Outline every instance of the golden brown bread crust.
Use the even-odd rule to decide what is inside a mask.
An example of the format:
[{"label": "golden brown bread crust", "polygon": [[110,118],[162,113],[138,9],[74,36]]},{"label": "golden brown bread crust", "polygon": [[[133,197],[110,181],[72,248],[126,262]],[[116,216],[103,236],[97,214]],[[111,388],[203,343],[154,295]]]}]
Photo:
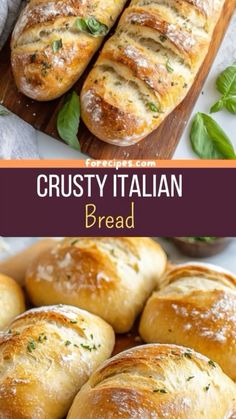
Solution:
[{"label": "golden brown bread crust", "polygon": [[232,417],[236,414],[236,386],[221,370],[218,366],[205,357],[187,348],[173,345],[144,345],[124,352],[104,363],[90,378],[77,395],[66,419],[135,419],[159,419],[163,418],[174,419],[224,419]]},{"label": "golden brown bread crust", "polygon": [[14,320],[8,331],[0,335],[0,419],[57,419],[62,418],[66,415],[76,393],[100,363],[110,356],[114,345],[114,333],[111,327],[100,318],[77,308],[66,306],[57,306],[30,310]]},{"label": "golden brown bread crust", "polygon": [[13,318],[21,313],[25,310],[25,304],[23,292],[19,285],[11,277],[4,275],[0,273],[0,330],[2,330],[10,324]]},{"label": "golden brown bread crust", "polygon": [[215,266],[191,263],[174,267],[167,275],[160,291],[154,293],[147,302],[142,315],[140,325],[140,334],[145,342],[173,343],[188,346],[204,354],[218,363],[221,367],[232,379],[236,380],[236,280],[235,276]]},{"label": "golden brown bread crust", "polygon": [[42,254],[29,269],[26,278],[26,287],[33,304],[38,306],[58,303],[71,304],[87,310],[100,316],[113,326],[116,332],[121,333],[128,331],[132,326],[136,317],[141,311],[146,300],[152,291],[159,285],[161,277],[166,267],[166,255],[160,246],[152,240],[147,238],[131,238],[93,237],[91,238],[67,238],[55,245],[52,251]]},{"label": "golden brown bread crust", "polygon": [[[12,69],[18,89],[26,95],[34,99],[42,101],[55,99],[67,91],[77,81],[88,64],[93,55],[101,44],[104,36],[95,37],[90,34],[75,30],[75,22],[78,17],[86,18],[93,17],[110,29],[124,6],[126,0],[108,0],[104,1],[87,0],[83,1],[77,0],[30,0],[20,15],[12,36]],[[59,47],[57,51],[52,47],[54,42],[58,43]]]},{"label": "golden brown bread crust", "polygon": [[105,44],[95,65],[85,81],[81,94],[81,110],[83,120],[92,133],[102,140],[106,142],[121,146],[126,146],[136,143],[156,129],[170,112],[183,100],[191,86],[208,50],[214,29],[224,4],[224,0],[132,0],[130,5],[123,13],[115,33]]}]

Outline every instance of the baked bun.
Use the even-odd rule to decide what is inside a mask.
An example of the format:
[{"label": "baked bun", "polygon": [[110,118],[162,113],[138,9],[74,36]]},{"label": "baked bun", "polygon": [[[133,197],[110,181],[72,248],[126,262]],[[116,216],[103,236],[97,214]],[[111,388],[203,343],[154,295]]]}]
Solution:
[{"label": "baked bun", "polygon": [[204,354],[218,363],[221,367],[232,379],[236,380],[236,279],[234,275],[213,265],[191,263],[177,266],[166,275],[165,284],[160,291],[153,293],[146,305],[141,318],[140,327],[140,335],[145,342],[173,343],[188,346]]},{"label": "baked bun", "polygon": [[0,419],[57,419],[62,418],[66,415],[77,392],[100,363],[110,356],[114,345],[114,333],[111,327],[100,318],[75,307],[65,306],[53,306],[45,308],[33,309],[26,312],[15,319],[11,325],[9,331],[0,335]]},{"label": "baked bun", "polygon": [[93,238],[67,238],[55,245],[52,250],[41,255],[29,269],[26,278],[26,286],[31,300],[35,306],[63,303],[77,306],[98,315],[112,325],[116,332],[121,333],[130,330],[136,317],[141,311],[145,302],[151,293],[158,285],[166,266],[166,255],[160,246],[152,240],[147,238],[115,238],[109,237]]},{"label": "baked bun", "polygon": [[8,326],[14,317],[26,310],[25,309],[25,305],[23,292],[19,285],[16,282],[16,281],[9,277],[0,273],[0,330],[1,330]]},{"label": "baked bun", "polygon": [[217,365],[212,363],[209,359],[193,351],[183,347],[172,345],[155,345],[140,346],[119,354],[102,365],[90,378],[88,382],[77,395],[66,419],[113,419],[117,418],[128,419],[158,419],[162,418],[175,419],[220,419],[233,418],[236,413],[236,386],[222,371]]}]

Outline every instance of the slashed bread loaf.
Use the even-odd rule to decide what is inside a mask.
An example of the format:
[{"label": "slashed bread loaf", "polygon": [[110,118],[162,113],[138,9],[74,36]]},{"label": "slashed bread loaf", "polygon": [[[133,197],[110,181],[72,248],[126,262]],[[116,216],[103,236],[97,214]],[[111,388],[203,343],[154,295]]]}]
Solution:
[{"label": "slashed bread loaf", "polygon": [[4,275],[0,273],[0,330],[1,330],[8,326],[11,322],[13,318],[21,313],[25,310],[25,305],[23,292],[20,286],[11,277]]},{"label": "slashed bread loaf", "polygon": [[136,317],[141,311],[145,302],[155,288],[159,285],[161,277],[165,270],[166,264],[166,256],[159,244],[148,238],[91,237],[93,238],[67,238],[56,244],[52,250],[41,255],[33,263],[26,274],[26,287],[31,300],[36,306],[62,303],[77,306],[98,315],[112,325],[116,332],[120,333],[127,332],[132,326]]},{"label": "slashed bread loaf", "polygon": [[124,5],[126,0],[39,0],[30,0],[22,12],[14,29],[11,46],[12,51],[11,60],[13,72],[18,89],[27,96],[40,101],[51,100],[60,96],[70,88],[79,78],[103,40],[108,31],[113,25]]},{"label": "slashed bread loaf", "polygon": [[111,327],[100,318],[77,308],[68,306],[54,306],[29,310],[15,319],[8,330],[0,335],[0,419],[62,419],[67,413],[75,395],[100,363],[110,356],[114,345],[114,333]]},{"label": "slashed bread loaf", "polygon": [[94,67],[88,76],[82,89],[81,98],[82,116],[85,123],[92,133],[105,142],[120,146],[128,146],[137,142],[156,129],[171,111],[181,102],[188,92],[207,53],[215,26],[224,4],[224,0],[132,0],[130,6],[124,11],[115,33],[106,43]]},{"label": "slashed bread loaf", "polygon": [[222,371],[216,364],[212,365],[209,359],[187,348],[173,345],[145,345],[124,352],[104,363],[91,377],[75,398],[67,419],[159,419],[163,418],[174,419],[218,419],[235,418],[236,410],[236,386]]},{"label": "slashed bread loaf", "polygon": [[142,315],[140,325],[140,334],[145,342],[173,343],[188,346],[204,354],[219,364],[224,371],[236,381],[236,277],[223,269],[207,264],[190,263],[174,267],[166,276],[165,283],[160,291],[154,292],[147,302]]}]

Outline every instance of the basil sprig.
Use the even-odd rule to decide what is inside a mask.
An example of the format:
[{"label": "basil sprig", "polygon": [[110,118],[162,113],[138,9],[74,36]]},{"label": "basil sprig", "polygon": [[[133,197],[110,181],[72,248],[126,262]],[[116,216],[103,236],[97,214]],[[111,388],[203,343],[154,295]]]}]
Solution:
[{"label": "basil sprig", "polygon": [[230,113],[236,114],[236,62],[234,64],[226,68],[219,76],[216,81],[216,86],[218,90],[223,96],[211,107],[210,112],[212,113],[217,112],[224,108],[226,108]]},{"label": "basil sprig", "polygon": [[190,134],[190,138],[193,150],[200,158],[205,159],[236,159],[236,155],[234,151],[233,147],[229,139],[225,133],[217,123],[216,121],[209,116],[203,113],[197,113],[193,121]]},{"label": "basil sprig", "polygon": [[105,36],[108,32],[109,30],[108,26],[98,21],[96,18],[92,17],[84,18],[78,17],[75,21],[74,28],[79,31],[87,33],[95,37]]},{"label": "basil sprig", "polygon": [[57,129],[60,136],[69,146],[77,150],[80,150],[80,145],[77,137],[80,119],[80,103],[79,98],[76,92],[72,92],[67,98],[64,105],[60,110],[57,117]]}]

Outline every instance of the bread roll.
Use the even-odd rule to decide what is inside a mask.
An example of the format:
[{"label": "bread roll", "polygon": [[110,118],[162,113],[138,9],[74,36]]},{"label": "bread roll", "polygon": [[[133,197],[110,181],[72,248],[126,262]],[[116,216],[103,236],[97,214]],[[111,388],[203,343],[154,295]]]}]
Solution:
[{"label": "bread roll", "polygon": [[236,277],[232,274],[215,266],[203,264],[190,264],[178,265],[168,273],[165,280],[165,284],[160,291],[154,292],[148,301],[142,315],[140,325],[140,332],[142,339],[146,342],[170,343],[184,345],[195,349],[217,362],[230,377],[236,380]]},{"label": "bread roll", "polygon": [[126,0],[59,0],[30,0],[22,12],[13,32],[11,47],[12,51],[11,59],[12,69],[18,89],[28,97],[41,101],[51,100],[60,96],[68,90],[79,78],[103,40],[105,35],[112,26],[122,10]]},{"label": "bread roll", "polygon": [[19,285],[11,278],[7,276],[0,273],[0,330],[1,330],[8,326],[10,322],[11,322],[13,318],[21,313],[25,310],[25,305],[23,292]]},{"label": "bread roll", "polygon": [[128,146],[139,141],[157,128],[166,117],[183,99],[187,94],[208,51],[214,28],[224,5],[225,0],[132,0],[130,5],[123,13],[114,36],[107,41],[94,67],[86,79],[81,94],[81,110],[83,120],[92,133],[105,142],[120,146]]},{"label": "bread roll", "polygon": [[139,419],[218,419],[235,418],[236,412],[236,386],[221,370],[218,366],[205,357],[193,351],[183,347],[172,345],[145,345],[123,352],[103,364],[90,378],[88,382],[77,395],[66,419],[113,419],[117,418],[128,419],[134,418]]},{"label": "bread roll", "polygon": [[26,278],[26,286],[31,300],[36,306],[61,303],[70,304],[87,310],[98,315],[112,325],[116,332],[120,333],[127,332],[132,326],[136,317],[141,311],[146,300],[152,291],[159,283],[166,266],[166,255],[160,246],[152,240],[147,238],[112,238],[107,237],[99,238],[68,238],[63,240],[50,251],[45,253],[37,259],[29,269]]},{"label": "bread roll", "polygon": [[7,258],[0,261],[0,272],[1,272],[14,278],[20,285],[24,286],[25,278],[26,271],[29,265],[38,255],[44,251],[49,250],[55,244],[55,240],[50,238],[46,239],[43,239],[36,242],[31,245],[22,251]]},{"label": "bread roll", "polygon": [[54,306],[45,308],[32,309],[15,319],[11,325],[10,330],[0,336],[0,419],[62,419],[67,413],[75,395],[100,363],[110,356],[114,345],[114,334],[112,328],[101,319],[89,313],[74,307],[66,306]]}]

